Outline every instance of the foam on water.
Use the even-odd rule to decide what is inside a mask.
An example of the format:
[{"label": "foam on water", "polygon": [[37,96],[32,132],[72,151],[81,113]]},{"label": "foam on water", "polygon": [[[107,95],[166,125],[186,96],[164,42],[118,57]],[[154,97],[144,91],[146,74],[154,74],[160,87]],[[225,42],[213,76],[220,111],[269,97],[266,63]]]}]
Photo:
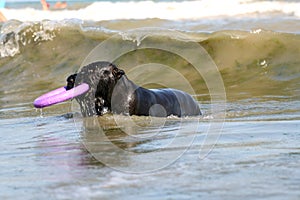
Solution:
[{"label": "foam on water", "polygon": [[155,18],[173,20],[194,20],[210,18],[246,17],[255,18],[259,15],[279,14],[280,16],[299,18],[300,16],[300,2],[268,1],[236,0],[228,0],[224,1],[214,0],[200,0],[196,1],[166,2],[143,1],[133,2],[111,2],[107,1],[101,2],[95,2],[88,6],[78,10],[48,11],[44,11],[28,7],[23,9],[4,9],[2,10],[7,19],[15,19],[23,21],[33,21],[47,19],[56,20],[60,20],[68,18],[77,18],[85,20],[92,20],[97,21],[104,20],[127,19],[138,19]]}]

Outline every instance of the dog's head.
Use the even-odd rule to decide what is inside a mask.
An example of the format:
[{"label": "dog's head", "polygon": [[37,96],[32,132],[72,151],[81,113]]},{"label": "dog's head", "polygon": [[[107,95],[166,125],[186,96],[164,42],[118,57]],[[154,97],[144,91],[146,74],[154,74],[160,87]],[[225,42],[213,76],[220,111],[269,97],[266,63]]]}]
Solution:
[{"label": "dog's head", "polygon": [[113,88],[114,86],[117,82],[125,73],[122,69],[120,69],[113,64],[108,62],[96,62],[94,63],[93,63],[83,67],[78,73],[70,75],[67,79],[67,84],[66,89],[69,90],[73,88],[74,86],[84,82],[88,84],[92,88],[94,88],[100,86],[108,87]]},{"label": "dog's head", "polygon": [[[84,103],[85,105],[85,110],[89,110],[86,115],[90,116],[95,114],[99,115],[103,114],[104,110],[110,110],[111,106],[111,98],[114,88],[118,81],[126,73],[117,67],[113,64],[108,62],[95,62],[83,67],[78,73],[70,75],[67,79],[67,85],[66,89],[68,90],[82,83],[86,83],[90,86],[90,90],[85,94],[75,99],[80,102],[81,108]],[[80,109],[83,111],[83,108]]]}]

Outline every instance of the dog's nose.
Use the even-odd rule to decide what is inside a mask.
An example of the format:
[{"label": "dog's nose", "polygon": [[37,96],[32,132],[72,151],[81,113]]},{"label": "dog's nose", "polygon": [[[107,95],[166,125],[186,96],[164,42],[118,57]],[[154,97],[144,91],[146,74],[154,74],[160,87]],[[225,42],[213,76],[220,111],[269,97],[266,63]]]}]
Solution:
[{"label": "dog's nose", "polygon": [[74,83],[68,82],[66,88],[66,90],[69,90],[73,88],[74,87]]}]

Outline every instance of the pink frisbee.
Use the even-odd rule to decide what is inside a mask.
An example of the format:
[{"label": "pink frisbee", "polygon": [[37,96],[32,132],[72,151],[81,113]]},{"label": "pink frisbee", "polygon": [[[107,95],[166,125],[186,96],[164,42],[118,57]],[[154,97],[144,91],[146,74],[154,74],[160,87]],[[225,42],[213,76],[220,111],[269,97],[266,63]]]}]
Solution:
[{"label": "pink frisbee", "polygon": [[41,108],[49,106],[66,101],[76,97],[87,92],[89,89],[89,85],[85,83],[83,83],[69,90],[65,90],[67,89],[64,87],[59,88],[49,92],[41,96],[36,99],[35,100],[33,104],[35,108]]}]

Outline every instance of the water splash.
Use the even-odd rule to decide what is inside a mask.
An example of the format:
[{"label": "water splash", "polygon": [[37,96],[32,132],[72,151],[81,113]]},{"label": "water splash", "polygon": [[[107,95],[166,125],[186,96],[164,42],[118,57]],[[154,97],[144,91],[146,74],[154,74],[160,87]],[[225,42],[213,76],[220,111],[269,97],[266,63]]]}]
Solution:
[{"label": "water splash", "polygon": [[43,113],[44,115],[42,107],[41,109],[35,108],[35,111],[38,112],[39,112],[40,116],[38,117],[43,118],[44,118]]},{"label": "water splash", "polygon": [[5,57],[12,57],[21,52],[23,47],[30,44],[39,44],[40,42],[52,40],[56,37],[56,31],[59,24],[48,21],[36,22],[27,22],[23,23],[15,20],[6,23],[1,27],[0,46],[0,57],[4,58]]}]

